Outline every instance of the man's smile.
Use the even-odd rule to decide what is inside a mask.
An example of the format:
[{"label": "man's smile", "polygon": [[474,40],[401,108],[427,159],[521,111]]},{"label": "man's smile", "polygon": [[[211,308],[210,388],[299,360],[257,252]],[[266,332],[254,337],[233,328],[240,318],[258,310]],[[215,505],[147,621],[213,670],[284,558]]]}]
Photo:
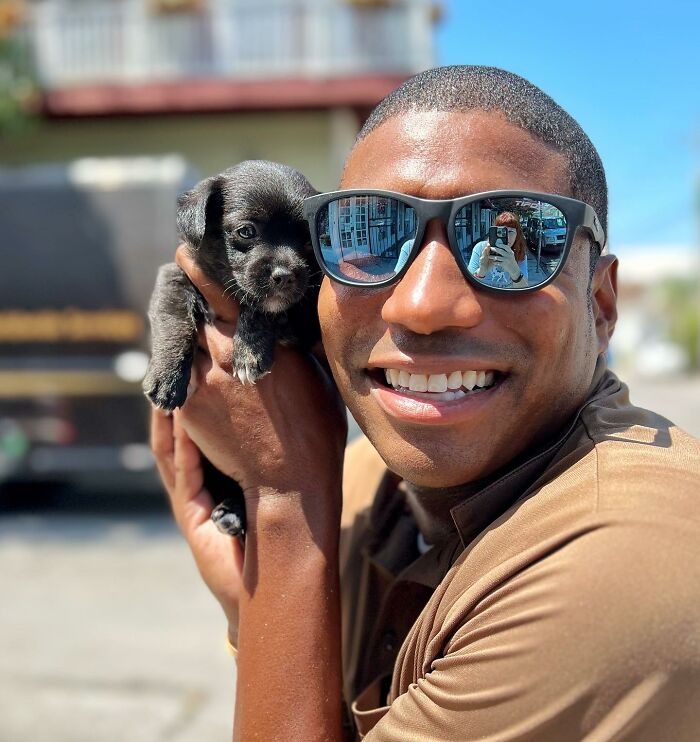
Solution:
[{"label": "man's smile", "polygon": [[384,368],[387,385],[401,392],[426,393],[426,398],[443,399],[448,401],[458,399],[477,388],[487,388],[493,385],[496,371],[471,370],[463,371],[458,370],[446,373],[417,373],[395,368]]},{"label": "man's smile", "polygon": [[364,373],[370,384],[370,395],[388,415],[403,421],[425,424],[452,424],[465,421],[491,401],[508,376],[507,372],[473,361],[456,362],[454,358],[408,363],[404,360],[388,361],[378,364],[369,364]]}]

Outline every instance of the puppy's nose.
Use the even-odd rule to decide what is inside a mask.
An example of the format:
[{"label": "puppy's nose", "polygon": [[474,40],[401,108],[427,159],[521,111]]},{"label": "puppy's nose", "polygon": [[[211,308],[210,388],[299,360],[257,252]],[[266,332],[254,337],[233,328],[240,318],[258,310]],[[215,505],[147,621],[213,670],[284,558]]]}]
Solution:
[{"label": "puppy's nose", "polygon": [[271,274],[271,282],[278,288],[283,288],[290,284],[294,279],[294,273],[287,268],[281,267],[276,267]]}]

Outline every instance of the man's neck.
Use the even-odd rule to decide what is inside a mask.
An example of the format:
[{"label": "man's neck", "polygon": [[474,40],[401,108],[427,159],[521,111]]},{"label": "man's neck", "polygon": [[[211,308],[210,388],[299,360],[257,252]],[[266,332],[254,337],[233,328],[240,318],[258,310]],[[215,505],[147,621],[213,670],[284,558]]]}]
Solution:
[{"label": "man's neck", "polygon": [[462,502],[480,488],[480,484],[466,484],[443,488],[432,488],[422,487],[403,481],[402,486],[406,496],[406,502],[409,507],[419,529],[427,544],[433,545],[442,543],[455,533],[455,529],[450,512],[452,508]]},{"label": "man's neck", "polygon": [[400,485],[406,496],[406,501],[421,533],[428,544],[434,545],[442,543],[455,533],[455,526],[451,513],[452,509],[483,489],[547,448],[556,440],[562,436],[571,424],[571,418],[565,424],[539,444],[528,448],[519,454],[505,466],[481,479],[475,481],[449,487],[437,488],[424,487],[405,481]]}]

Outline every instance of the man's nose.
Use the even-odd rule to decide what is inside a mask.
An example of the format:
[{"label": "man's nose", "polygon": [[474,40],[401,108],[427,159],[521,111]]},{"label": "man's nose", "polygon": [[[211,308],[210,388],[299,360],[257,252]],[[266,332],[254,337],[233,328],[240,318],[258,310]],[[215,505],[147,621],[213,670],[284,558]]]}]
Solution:
[{"label": "man's nose", "polygon": [[427,224],[419,254],[383,305],[381,318],[389,324],[400,325],[418,334],[430,334],[451,327],[474,327],[482,321],[483,311],[479,298],[460,270],[449,247],[445,225],[439,220],[435,219]]}]

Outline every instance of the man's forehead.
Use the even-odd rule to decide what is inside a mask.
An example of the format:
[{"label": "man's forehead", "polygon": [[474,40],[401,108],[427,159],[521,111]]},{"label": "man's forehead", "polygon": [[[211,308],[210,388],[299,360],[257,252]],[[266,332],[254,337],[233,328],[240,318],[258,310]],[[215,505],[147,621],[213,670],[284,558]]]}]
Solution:
[{"label": "man's forehead", "polygon": [[384,188],[429,198],[448,198],[473,192],[509,188],[517,188],[570,195],[569,169],[566,157],[528,132],[507,121],[501,113],[476,111],[465,112],[427,111],[405,113],[387,120],[356,145],[348,159],[341,184],[341,188]]}]

